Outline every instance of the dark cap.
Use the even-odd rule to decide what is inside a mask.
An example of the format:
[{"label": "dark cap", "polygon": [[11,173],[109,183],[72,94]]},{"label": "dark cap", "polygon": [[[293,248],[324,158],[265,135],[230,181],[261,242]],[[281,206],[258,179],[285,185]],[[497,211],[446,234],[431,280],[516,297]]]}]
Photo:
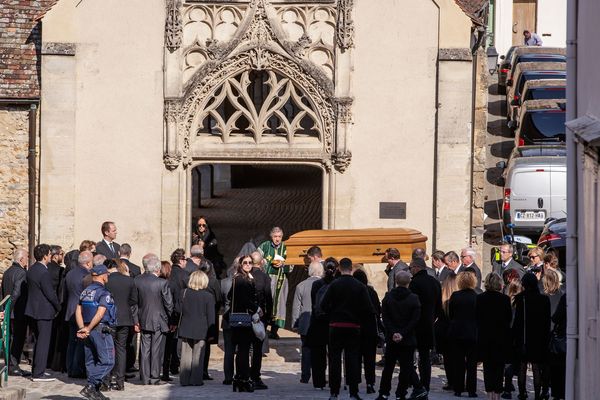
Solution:
[{"label": "dark cap", "polygon": [[91,269],[91,273],[93,276],[97,276],[105,274],[109,273],[108,272],[108,270],[106,266],[102,264],[103,265],[96,265]]},{"label": "dark cap", "polygon": [[421,258],[415,258],[417,259],[413,259],[410,264],[410,268],[414,268],[413,267],[420,269],[426,269],[427,267],[425,261]]}]

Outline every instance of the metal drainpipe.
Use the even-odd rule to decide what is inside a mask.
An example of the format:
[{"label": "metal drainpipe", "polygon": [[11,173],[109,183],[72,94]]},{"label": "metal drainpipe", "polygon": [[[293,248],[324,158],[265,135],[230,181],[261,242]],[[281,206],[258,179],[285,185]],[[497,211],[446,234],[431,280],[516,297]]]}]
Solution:
[{"label": "metal drainpipe", "polygon": [[439,5],[436,0],[432,0],[432,3],[437,7],[437,44],[438,52],[436,56],[436,68],[435,91],[435,103],[434,132],[434,141],[433,180],[433,196],[432,225],[431,252],[436,251],[437,241],[437,214],[438,180],[438,142],[439,132],[438,128],[439,124],[439,83],[440,75],[439,71],[440,67],[439,59],[440,37],[440,28],[441,30],[440,15],[441,11]]},{"label": "metal drainpipe", "polygon": [[[567,344],[566,367],[566,384],[565,399],[570,400],[576,400],[578,381],[577,355],[579,346],[578,331],[579,324],[578,301],[579,273],[577,265],[578,261],[578,241],[577,237],[578,227],[578,159],[579,146],[573,132],[567,128],[567,191],[568,195],[567,204],[567,255],[566,259],[567,281]],[[569,0],[567,4],[567,98],[566,120],[570,121],[577,118],[577,47],[578,15],[578,0]]]}]

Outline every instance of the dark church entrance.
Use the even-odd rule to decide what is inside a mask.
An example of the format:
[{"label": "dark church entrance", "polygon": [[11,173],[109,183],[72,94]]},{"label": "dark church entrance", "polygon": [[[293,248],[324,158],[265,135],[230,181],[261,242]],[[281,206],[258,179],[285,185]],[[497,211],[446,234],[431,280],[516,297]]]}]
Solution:
[{"label": "dark church entrance", "polygon": [[192,215],[194,228],[199,215],[205,216],[218,241],[219,250],[224,256],[226,264],[230,265],[245,243],[252,242],[257,245],[268,238],[270,229],[274,226],[280,226],[284,232],[284,240],[296,232],[312,229],[322,229],[322,189],[323,181],[321,169],[303,165],[272,165],[255,164],[251,165],[227,164],[205,164],[194,168],[192,175]]}]

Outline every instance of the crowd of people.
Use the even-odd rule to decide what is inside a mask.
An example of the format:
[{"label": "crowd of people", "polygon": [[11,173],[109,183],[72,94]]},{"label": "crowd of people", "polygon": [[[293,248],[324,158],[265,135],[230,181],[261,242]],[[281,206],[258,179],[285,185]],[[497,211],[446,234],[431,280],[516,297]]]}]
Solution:
[{"label": "crowd of people", "polygon": [[[423,399],[430,392],[432,360],[444,365],[447,390],[458,396],[477,397],[477,364],[482,362],[485,391],[490,399],[511,399],[516,390],[518,400],[527,398],[527,370],[531,364],[535,399],[564,399],[566,312],[564,279],[555,256],[537,248],[530,250],[528,267],[515,262],[511,244],[501,245],[501,260],[483,280],[472,248],[446,252],[434,251],[430,260],[423,248],[414,249],[407,264],[396,247],[385,250],[387,291],[382,300],[370,284],[365,269],[348,258],[325,258],[317,245],[307,249],[308,268],[302,268],[303,276],[286,264],[287,254],[282,229],[275,227],[270,231],[270,239],[258,244],[246,243],[228,269],[218,249],[216,237],[204,217],[199,217],[189,253],[180,248],[173,251],[167,262],[151,252],[142,257],[142,269],[130,261],[132,246],[116,243],[117,229],[113,221],[101,224],[102,241],[83,241],[78,249],[65,253],[60,246],[36,245],[31,266],[26,249],[16,249],[12,265],[2,277],[2,295],[12,297],[10,362],[9,373],[41,382],[55,380],[46,368],[68,373],[70,377],[88,379],[80,394],[89,399],[104,400],[108,390],[124,391],[125,380],[139,378],[144,385],[162,385],[178,374],[181,386],[200,386],[213,379],[208,370],[211,346],[218,343],[220,331],[223,335],[223,384],[232,386],[233,391],[252,392],[269,388],[261,379],[262,357],[267,351],[266,336],[277,341],[280,327],[295,330],[301,338],[301,382],[322,390],[328,385],[331,400],[339,398],[343,374],[351,399],[360,399],[359,388],[364,373],[367,394],[376,394],[376,365],[383,366],[377,400],[390,399],[394,369],[400,366],[395,399]],[[31,373],[19,368],[28,331],[33,335],[34,349],[28,356],[32,366]],[[377,348],[383,348],[383,358],[377,363]]]}]

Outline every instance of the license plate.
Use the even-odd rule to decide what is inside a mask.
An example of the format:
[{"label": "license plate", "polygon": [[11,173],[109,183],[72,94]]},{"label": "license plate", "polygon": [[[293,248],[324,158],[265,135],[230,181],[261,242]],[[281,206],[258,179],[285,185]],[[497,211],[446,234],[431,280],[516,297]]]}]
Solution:
[{"label": "license plate", "polygon": [[542,221],[546,220],[545,211],[516,211],[515,215],[515,219],[519,220],[530,221]]}]

